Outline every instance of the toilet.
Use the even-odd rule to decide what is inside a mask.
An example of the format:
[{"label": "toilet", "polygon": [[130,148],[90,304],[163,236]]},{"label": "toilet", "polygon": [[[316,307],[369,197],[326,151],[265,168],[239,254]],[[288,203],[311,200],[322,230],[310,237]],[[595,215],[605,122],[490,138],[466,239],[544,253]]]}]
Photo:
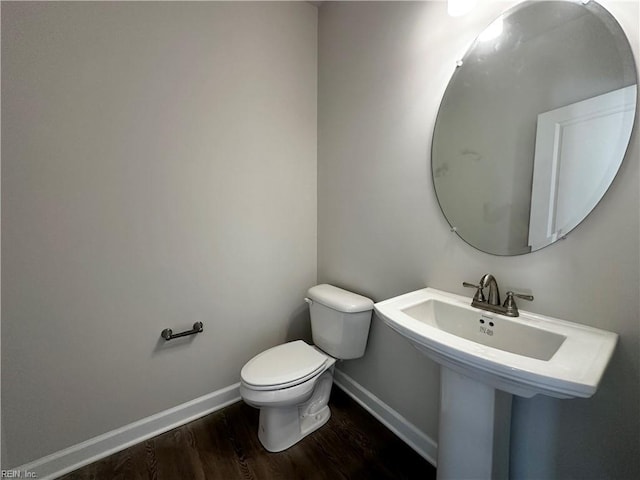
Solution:
[{"label": "toilet", "polygon": [[240,395],[247,404],[260,409],[258,432],[259,439],[266,450],[276,452],[285,450],[325,424],[331,418],[328,403],[333,382],[333,374],[336,360],[355,359],[364,355],[370,326],[373,300],[325,283],[309,289],[305,300],[309,305],[314,346],[310,345],[300,339],[273,347],[257,355],[247,362],[241,371]]}]

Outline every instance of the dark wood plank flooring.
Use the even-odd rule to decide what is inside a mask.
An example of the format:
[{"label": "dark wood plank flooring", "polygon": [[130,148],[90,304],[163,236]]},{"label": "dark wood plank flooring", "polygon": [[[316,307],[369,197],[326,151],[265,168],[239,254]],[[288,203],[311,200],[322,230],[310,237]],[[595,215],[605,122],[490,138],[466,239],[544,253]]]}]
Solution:
[{"label": "dark wood plank flooring", "polygon": [[330,403],[332,415],[327,424],[286,451],[278,453],[268,453],[261,445],[257,437],[258,410],[239,402],[217,412],[148,440],[61,477],[64,480],[114,479],[133,480],[187,480],[282,479],[286,480],[307,479],[351,480],[356,479],[435,479],[435,468],[411,449],[338,388],[334,386]]}]

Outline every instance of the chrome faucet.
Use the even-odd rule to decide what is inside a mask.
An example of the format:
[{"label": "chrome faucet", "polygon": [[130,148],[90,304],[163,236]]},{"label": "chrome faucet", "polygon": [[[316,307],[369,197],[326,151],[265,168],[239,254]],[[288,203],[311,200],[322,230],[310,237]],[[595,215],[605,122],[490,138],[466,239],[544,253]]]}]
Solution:
[{"label": "chrome faucet", "polygon": [[[492,312],[512,317],[519,317],[519,312],[513,296],[527,300],[531,301],[535,298],[531,295],[516,293],[509,291],[503,305],[500,302],[500,296],[497,282],[494,276],[490,274],[484,274],[480,280],[479,284],[472,284],[467,282],[463,282],[463,286],[477,289],[472,301],[471,306]],[[485,287],[489,287],[489,291],[488,298],[485,298],[484,291]]]},{"label": "chrome faucet", "polygon": [[485,274],[481,279],[479,284],[479,288],[483,289],[489,286],[489,293],[487,301],[488,304],[494,306],[500,306],[500,296],[498,287],[497,282],[494,276],[490,274]]}]

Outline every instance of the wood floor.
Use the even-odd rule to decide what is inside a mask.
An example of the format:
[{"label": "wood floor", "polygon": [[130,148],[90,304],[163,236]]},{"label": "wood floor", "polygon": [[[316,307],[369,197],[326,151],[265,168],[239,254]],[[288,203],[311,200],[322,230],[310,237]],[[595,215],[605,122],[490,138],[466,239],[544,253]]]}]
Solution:
[{"label": "wood floor", "polygon": [[435,468],[407,446],[338,388],[334,386],[330,403],[332,415],[327,424],[286,451],[278,453],[270,453],[264,450],[257,437],[258,410],[239,402],[217,412],[153,438],[61,477],[65,480],[114,479],[131,480],[188,480],[281,479],[285,480],[310,479],[350,480],[359,479],[435,479]]}]

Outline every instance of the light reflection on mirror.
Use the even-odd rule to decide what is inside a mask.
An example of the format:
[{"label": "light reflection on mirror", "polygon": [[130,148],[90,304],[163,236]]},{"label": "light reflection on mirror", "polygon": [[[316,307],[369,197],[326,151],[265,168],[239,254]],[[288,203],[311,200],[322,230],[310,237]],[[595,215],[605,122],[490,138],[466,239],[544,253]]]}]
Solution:
[{"label": "light reflection on mirror", "polygon": [[478,40],[481,42],[486,42],[494,39],[498,37],[503,33],[504,27],[503,17],[502,15],[493,22],[479,35]]}]

